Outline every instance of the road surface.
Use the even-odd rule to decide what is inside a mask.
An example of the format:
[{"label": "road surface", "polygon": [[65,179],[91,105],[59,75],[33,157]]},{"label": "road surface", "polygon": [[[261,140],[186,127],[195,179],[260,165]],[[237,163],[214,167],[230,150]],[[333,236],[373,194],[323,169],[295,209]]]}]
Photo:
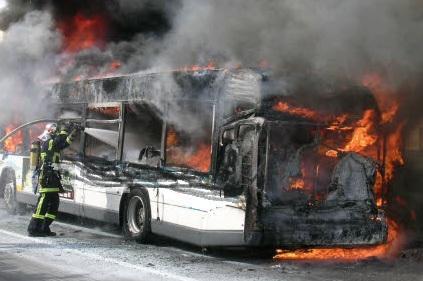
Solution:
[{"label": "road surface", "polygon": [[103,280],[179,280],[183,281],[200,280],[232,280],[236,281],[259,280],[308,280],[312,281],[329,280],[380,280],[384,281],[399,280],[423,280],[423,252],[418,249],[406,249],[395,261],[386,261],[370,260],[352,263],[314,262],[298,262],[276,261],[272,259],[273,252],[248,249],[202,249],[155,236],[149,245],[142,245],[131,241],[127,241],[122,237],[118,228],[110,225],[95,226],[92,222],[81,222],[81,218],[67,217],[53,224],[52,229],[60,234],[53,238],[35,238],[26,236],[26,228],[31,214],[20,216],[7,214],[0,201],[0,281],[27,281],[64,280],[68,281]]}]

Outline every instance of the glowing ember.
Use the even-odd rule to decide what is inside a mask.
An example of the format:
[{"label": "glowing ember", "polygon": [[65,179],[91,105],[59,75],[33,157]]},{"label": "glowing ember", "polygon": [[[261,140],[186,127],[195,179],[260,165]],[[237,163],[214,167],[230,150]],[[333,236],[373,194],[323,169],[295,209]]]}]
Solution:
[{"label": "glowing ember", "polygon": [[387,243],[380,245],[367,247],[347,248],[322,248],[304,249],[292,251],[288,250],[277,250],[277,254],[273,258],[277,260],[300,260],[313,261],[325,260],[348,261],[355,261],[373,258],[386,259],[395,257],[398,253],[402,246],[399,238],[399,227],[393,220],[389,220],[388,234]]},{"label": "glowing ember", "polygon": [[70,53],[75,53],[87,49],[95,47],[103,47],[105,43],[107,26],[106,22],[102,16],[97,15],[89,17],[81,14],[78,14],[69,21],[63,21],[58,24],[59,29],[63,35],[64,39],[63,45],[64,51]]}]

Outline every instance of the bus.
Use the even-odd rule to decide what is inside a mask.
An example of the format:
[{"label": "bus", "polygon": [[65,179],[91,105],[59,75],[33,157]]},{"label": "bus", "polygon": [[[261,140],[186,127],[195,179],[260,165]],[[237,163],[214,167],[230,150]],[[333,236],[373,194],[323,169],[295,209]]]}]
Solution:
[{"label": "bus", "polygon": [[[86,128],[63,153],[60,168],[65,193],[61,193],[60,212],[120,225],[125,237],[145,243],[152,233],[200,246],[264,246],[285,247],[370,245],[384,243],[387,238],[387,220],[382,209],[376,205],[374,182],[377,166],[372,159],[356,153],[340,153],[338,157],[329,157],[323,152],[329,149],[322,141],[322,136],[328,133],[328,124],[274,110],[276,100],[293,98],[280,79],[274,79],[267,73],[253,69],[217,69],[211,70],[142,73],[53,84],[45,96],[56,120],[77,120]],[[36,196],[32,189],[32,169],[30,165],[30,144],[43,129],[42,123],[36,123],[32,126],[23,128],[18,149],[8,152],[4,147],[0,157],[0,189],[10,213],[18,212],[22,207],[36,205]],[[354,88],[357,93],[354,110],[350,104],[346,110],[360,112],[375,105],[371,93],[364,89]],[[322,105],[326,106],[337,98],[330,95]],[[364,97],[359,104],[357,96]]]}]

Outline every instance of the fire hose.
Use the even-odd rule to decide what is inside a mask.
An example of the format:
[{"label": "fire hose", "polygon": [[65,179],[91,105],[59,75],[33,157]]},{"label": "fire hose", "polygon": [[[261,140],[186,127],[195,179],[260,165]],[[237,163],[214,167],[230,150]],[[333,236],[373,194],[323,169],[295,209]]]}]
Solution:
[{"label": "fire hose", "polygon": [[44,123],[53,122],[57,122],[57,123],[66,121],[77,122],[81,120],[80,118],[71,118],[69,119],[41,119],[32,121],[21,125],[10,132],[8,133],[0,139],[0,144],[2,144],[9,138],[16,134],[20,130],[38,123]]}]

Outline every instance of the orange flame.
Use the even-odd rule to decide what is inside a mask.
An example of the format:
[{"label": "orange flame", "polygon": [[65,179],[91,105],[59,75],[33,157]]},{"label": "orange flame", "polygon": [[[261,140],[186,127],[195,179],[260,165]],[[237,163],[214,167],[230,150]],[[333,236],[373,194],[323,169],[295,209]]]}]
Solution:
[{"label": "orange flame", "polygon": [[285,102],[280,101],[273,106],[273,110],[275,110],[281,112],[288,113],[294,116],[306,118],[310,119],[319,120],[321,119],[320,114],[315,111],[302,107],[294,107]]},{"label": "orange flame", "polygon": [[355,261],[373,258],[386,259],[395,257],[399,252],[402,246],[402,242],[398,238],[400,233],[398,225],[393,221],[389,219],[388,224],[389,225],[387,243],[380,245],[367,247],[347,248],[319,248],[295,250],[296,251],[286,250],[277,250],[277,254],[273,258],[277,260],[297,260],[314,261],[325,260],[348,261]]},{"label": "orange flame", "polygon": [[346,151],[351,151],[360,152],[364,150],[368,147],[374,145],[378,139],[378,135],[374,132],[375,120],[376,115],[374,110],[366,110],[363,115],[362,119],[357,122],[354,130],[353,135],[349,143],[341,150]]},{"label": "orange flame", "polygon": [[[23,140],[23,135],[22,131],[18,131],[16,134],[6,139],[3,145],[3,149],[8,152],[11,153],[20,153],[22,148]],[[5,133],[7,134],[13,131],[17,126],[13,125],[15,124],[9,124],[5,129]]]},{"label": "orange flame", "polygon": [[200,144],[195,151],[195,152],[190,155],[188,155],[185,159],[185,163],[186,165],[195,169],[202,172],[208,172],[210,169],[211,155],[210,150],[210,146],[206,144]]},{"label": "orange flame", "polygon": [[296,179],[291,182],[291,189],[304,189],[305,185],[304,179],[300,178],[298,179]]},{"label": "orange flame", "polygon": [[191,145],[189,149],[184,149],[184,147],[180,145],[180,140],[176,131],[171,129],[167,131],[166,142],[167,150],[166,148],[167,162],[169,163],[178,166],[188,167],[201,172],[207,172],[210,170],[211,160],[211,149],[209,144],[203,143]]},{"label": "orange flame", "polygon": [[83,50],[95,47],[103,47],[105,43],[106,35],[106,31],[107,25],[105,20],[101,15],[96,15],[89,17],[79,13],[73,17],[70,21],[65,21],[59,22],[58,27],[64,37],[63,47],[65,52],[71,53],[75,53]]},{"label": "orange flame", "polygon": [[[274,110],[291,114],[295,116],[307,118],[320,122],[325,121],[331,124],[325,129],[329,132],[338,132],[343,135],[344,144],[331,146],[335,149],[326,149],[324,155],[330,157],[338,157],[338,151],[352,151],[360,153],[377,161],[384,160],[384,175],[380,171],[376,176],[375,189],[376,203],[379,207],[383,205],[383,183],[387,184],[394,176],[394,169],[399,165],[403,165],[404,161],[401,150],[402,144],[402,134],[404,123],[396,120],[399,109],[399,103],[395,96],[395,91],[385,83],[379,75],[370,74],[363,77],[362,84],[370,89],[375,97],[381,112],[379,119],[375,110],[365,110],[360,120],[352,124],[347,123],[351,117],[345,114],[340,116],[326,116],[307,108],[292,106],[285,102],[280,101],[273,106]],[[331,260],[354,261],[373,257],[380,258],[386,258],[395,256],[402,246],[399,240],[399,226],[392,220],[388,220],[388,240],[386,244],[369,247],[345,248],[315,248],[292,251],[288,250],[278,250],[275,259],[282,260]],[[305,184],[304,178],[294,180],[291,184],[291,188],[304,188]],[[379,147],[383,142],[385,159],[381,159]],[[411,217],[416,213],[411,211]]]},{"label": "orange flame", "polygon": [[207,65],[204,66],[200,65],[187,65],[177,70],[182,71],[188,72],[193,71],[191,72],[199,71],[214,70],[217,68],[215,63],[213,61],[209,61]]}]

